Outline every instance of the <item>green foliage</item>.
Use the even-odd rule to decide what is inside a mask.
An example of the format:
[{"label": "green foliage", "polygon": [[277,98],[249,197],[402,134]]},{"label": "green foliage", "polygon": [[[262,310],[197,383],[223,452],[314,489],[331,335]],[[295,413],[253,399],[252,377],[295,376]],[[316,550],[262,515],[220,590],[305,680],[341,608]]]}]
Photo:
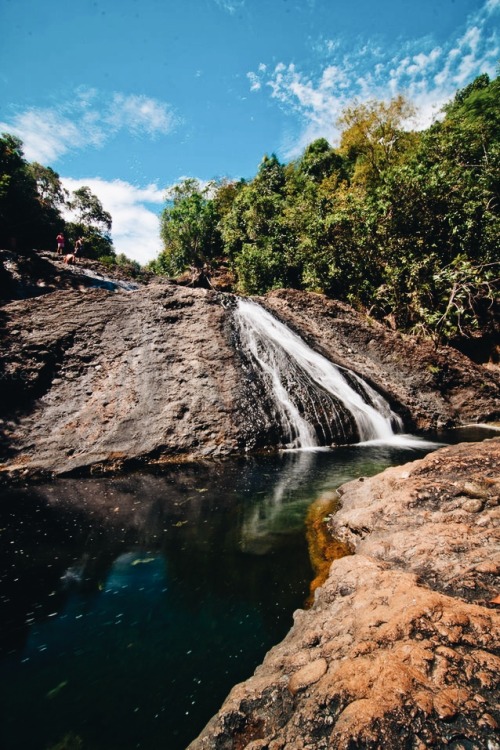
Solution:
[{"label": "green foliage", "polygon": [[114,262],[115,254],[110,234],[112,223],[112,217],[103,207],[99,198],[92,193],[89,187],[83,186],[72,193],[72,197],[67,203],[74,215],[76,220],[66,224],[66,231],[70,244],[74,244],[79,237],[83,239],[82,255],[105,262]]},{"label": "green foliage", "polygon": [[25,160],[22,148],[22,143],[18,138],[4,133],[0,138],[0,246],[20,251],[31,247],[47,248],[53,245],[55,236],[64,223],[59,210],[64,196],[63,190],[57,174],[51,170],[36,164],[31,165]]},{"label": "green foliage", "polygon": [[286,190],[287,182],[285,170],[276,157],[272,155],[263,159],[259,167],[258,174],[252,182],[242,185],[236,194],[231,207],[221,219],[220,228],[226,252],[238,275],[240,291],[250,293],[283,285],[293,285],[294,264],[290,251],[292,240],[286,216]]},{"label": "green foliage", "polygon": [[[4,133],[0,139],[0,245],[21,252],[28,248],[55,249],[56,235],[62,231],[69,241],[68,248],[75,244],[77,237],[84,237],[83,255],[93,258],[108,258],[112,261],[115,255],[110,235],[112,220],[110,214],[104,210],[98,198],[85,186],[75,191],[69,200],[58,175],[55,171],[36,162],[29,163],[25,160],[20,139]],[[65,223],[60,210],[66,206],[74,212],[75,221]]]},{"label": "green foliage", "polygon": [[161,236],[164,248],[157,260],[150,264],[151,269],[158,273],[174,276],[181,274],[189,266],[199,267],[221,252],[221,239],[218,227],[219,213],[217,206],[211,195],[215,188],[214,183],[204,187],[196,180],[187,178],[167,194],[167,205],[161,214]]},{"label": "green foliage", "polygon": [[124,253],[119,253],[115,259],[115,264],[120,267],[124,269],[127,273],[134,277],[139,275],[142,269],[140,263],[127,257]]},{"label": "green foliage", "polygon": [[260,247],[250,244],[244,244],[235,262],[235,266],[238,276],[240,289],[248,294],[262,294],[271,289],[284,286],[283,278],[284,278],[282,258],[268,243],[267,247]]},{"label": "green foliage", "polygon": [[37,162],[33,162],[27,165],[27,173],[35,180],[38,197],[40,202],[43,206],[55,208],[63,206],[66,202],[67,192],[62,186],[58,174],[49,167],[45,167]]},{"label": "green foliage", "polygon": [[323,138],[319,138],[310,144],[305,150],[298,164],[299,171],[316,182],[320,182],[335,173],[343,179],[347,176],[343,157],[331,147],[327,140]]},{"label": "green foliage", "polygon": [[486,264],[477,264],[459,255],[451,264],[439,270],[433,277],[434,286],[433,295],[428,305],[421,310],[420,319],[415,326],[416,330],[421,329],[429,336],[437,340],[468,336],[488,323],[489,313],[494,311],[495,300],[500,279],[500,263]]},{"label": "green foliage", "polygon": [[69,208],[76,214],[76,223],[84,227],[90,227],[98,231],[110,233],[112,225],[112,219],[110,214],[104,210],[101,202],[98,197],[91,192],[90,187],[83,186],[72,193],[72,198],[68,203]]},{"label": "green foliage", "polygon": [[158,271],[172,274],[181,272],[187,265],[225,256],[237,277],[238,290],[256,295],[281,285],[321,292],[346,301],[399,328],[444,341],[471,335],[494,324],[498,291],[498,240],[500,233],[500,82],[482,75],[455,96],[445,108],[443,119],[421,133],[406,130],[413,108],[400,96],[389,102],[371,102],[348,107],[339,121],[343,129],[338,150],[322,138],[311,143],[297,161],[283,166],[274,155],[264,156],[254,180],[219,184],[204,192],[195,181],[186,181],[164,211],[162,231],[166,249],[154,263]]},{"label": "green foliage", "polygon": [[362,184],[375,184],[382,180],[384,171],[397,162],[401,156],[408,148],[412,140],[411,135],[403,129],[404,123],[414,114],[413,108],[402,96],[398,96],[389,103],[372,101],[366,104],[357,104],[344,110],[339,122],[344,128],[341,139],[340,151],[352,166],[352,181]]}]

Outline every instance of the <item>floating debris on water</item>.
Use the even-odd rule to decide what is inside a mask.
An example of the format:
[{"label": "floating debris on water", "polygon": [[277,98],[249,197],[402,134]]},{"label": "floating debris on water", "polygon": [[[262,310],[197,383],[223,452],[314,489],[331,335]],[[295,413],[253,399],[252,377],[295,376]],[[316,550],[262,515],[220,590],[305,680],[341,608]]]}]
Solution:
[{"label": "floating debris on water", "polygon": [[134,566],[140,564],[145,564],[153,562],[156,560],[156,557],[150,557],[146,558],[143,558],[132,561],[131,565]]},{"label": "floating debris on water", "polygon": [[51,699],[52,699],[57,696],[60,691],[66,686],[67,686],[68,682],[67,680],[64,680],[51,690],[47,692],[46,697],[46,698]]}]

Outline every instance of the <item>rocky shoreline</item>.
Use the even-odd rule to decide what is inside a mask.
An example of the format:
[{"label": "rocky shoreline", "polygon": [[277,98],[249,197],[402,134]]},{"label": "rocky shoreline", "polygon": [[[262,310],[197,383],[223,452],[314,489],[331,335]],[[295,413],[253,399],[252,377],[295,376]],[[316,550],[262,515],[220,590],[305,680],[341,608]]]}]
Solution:
[{"label": "rocky shoreline", "polygon": [[[122,285],[110,290],[81,270],[98,273],[94,267],[71,270],[54,260],[42,257],[45,278],[29,285],[22,271],[11,268],[11,286],[4,281],[7,297],[0,308],[1,352],[0,383],[0,475],[7,480],[110,471],[139,464],[198,459],[274,449],[281,443],[272,409],[261,381],[240,351],[233,313],[234,298],[211,290],[178,286],[165,280],[153,280],[128,292]],[[352,370],[385,396],[410,433],[500,419],[500,372],[476,364],[451,347],[438,347],[395,332],[340,303],[315,294],[283,290],[271,293],[259,301],[302,336],[311,347],[339,365]]]},{"label": "rocky shoreline", "polygon": [[[327,580],[317,589],[312,609],[295,613],[295,624],[285,640],[271,651],[251,679],[237,686],[190,750],[310,750],[314,748],[408,750],[445,747],[457,750],[498,750],[500,657],[498,653],[500,438],[496,439],[444,448],[419,461],[347,484],[339,490],[340,509],[326,520],[322,532],[349,554],[332,563]],[[206,459],[276,448],[279,440],[262,386],[240,352],[232,314],[233,298],[210,289],[188,288],[157,279],[127,287],[126,278],[115,284],[94,266],[73,271],[50,257],[34,257],[17,265],[14,258],[5,259],[0,284],[4,298],[0,310],[1,346],[0,476],[4,482],[113,471],[140,464]],[[258,301],[302,336],[314,350],[361,376],[387,398],[410,432],[500,420],[500,373],[475,364],[451,347],[437,347],[393,331],[345,305],[314,294],[279,289]]]},{"label": "rocky shoreline", "polygon": [[500,746],[500,625],[498,579],[500,568],[500,437],[480,443],[446,447],[416,462],[386,470],[377,476],[348,483],[339,490],[341,509],[326,520],[330,532],[352,552],[332,564],[327,581],[316,591],[313,608],[295,612],[294,625],[284,641],[271,650],[252,678],[234,688],[220,710],[188,750],[305,750],[366,748],[370,750],[424,750],[428,748],[452,748],[456,750],[497,750]]}]

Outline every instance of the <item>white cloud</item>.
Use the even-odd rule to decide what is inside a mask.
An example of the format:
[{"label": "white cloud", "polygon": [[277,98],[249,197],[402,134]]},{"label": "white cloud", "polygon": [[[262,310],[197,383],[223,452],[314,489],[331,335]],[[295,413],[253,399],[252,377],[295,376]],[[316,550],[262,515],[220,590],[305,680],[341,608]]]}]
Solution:
[{"label": "white cloud", "polygon": [[231,15],[242,9],[245,5],[245,0],[215,0],[215,3],[222,9],[230,13]]},{"label": "white cloud", "polygon": [[[108,181],[95,177],[78,180],[67,177],[61,177],[61,181],[66,189],[71,192],[83,186],[89,187],[92,193],[98,197],[104,209],[112,215],[112,238],[115,251],[143,264],[157,257],[161,249],[159,214],[168,199],[172,198],[174,187],[190,178],[182,175],[176,183],[162,188],[154,183],[141,187],[119,179]],[[193,178],[201,191],[207,190],[209,196],[213,182],[209,181]],[[74,218],[68,209],[65,213],[65,218],[70,221]]]},{"label": "white cloud", "polygon": [[105,142],[105,133],[97,122],[85,118],[77,122],[55,110],[39,108],[32,108],[19,114],[10,122],[0,122],[0,130],[9,132],[21,138],[24,145],[24,152],[28,161],[38,161],[44,163],[53,163],[63,154],[74,148],[82,148],[88,146],[99,147]]},{"label": "white cloud", "polygon": [[161,249],[161,243],[159,233],[159,213],[165,198],[165,190],[153,184],[142,187],[135,186],[125,181],[120,180],[106,181],[99,178],[91,178],[79,180],[62,177],[61,181],[66,189],[73,191],[85,185],[99,198],[105,210],[111,214],[113,220],[112,233],[113,243],[117,253],[124,253],[130,258],[143,264],[156,257]]},{"label": "white cloud", "polygon": [[133,95],[126,96],[117,92],[113,97],[107,117],[107,121],[117,130],[128,129],[137,134],[145,131],[150,135],[165,134],[172,130],[174,119],[166,104],[145,96]]},{"label": "white cloud", "polygon": [[439,46],[429,37],[410,41],[394,50],[393,54],[383,53],[379,45],[363,39],[357,49],[345,51],[339,40],[321,40],[321,54],[329,62],[312,73],[306,73],[293,64],[278,63],[272,70],[262,64],[248,75],[252,91],[266,88],[285,111],[296,113],[302,124],[300,135],[288,139],[284,147],[285,157],[292,158],[298,156],[306,145],[316,138],[325,137],[332,143],[337,143],[339,134],[335,123],[345,106],[355,100],[363,102],[371,99],[386,100],[402,93],[417,106],[418,115],[411,124],[413,128],[426,128],[438,115],[444,104],[452,98],[456,91],[484,71],[494,78],[500,51],[500,40],[497,21],[500,9],[500,0],[487,0],[483,8],[469,18],[464,28],[445,44]]},{"label": "white cloud", "polygon": [[256,74],[252,72],[248,72],[247,76],[250,82],[250,90],[253,91],[257,91],[261,89],[261,82]]},{"label": "white cloud", "polygon": [[167,134],[175,127],[176,121],[174,116],[166,103],[140,95],[126,95],[115,92],[108,101],[94,89],[79,88],[75,93],[74,100],[52,108],[30,108],[15,115],[10,121],[0,122],[0,131],[9,132],[21,138],[24,145],[24,152],[28,161],[39,161],[45,164],[55,162],[67,152],[88,147],[100,147],[121,130],[129,131],[135,136],[146,135],[150,137]]}]

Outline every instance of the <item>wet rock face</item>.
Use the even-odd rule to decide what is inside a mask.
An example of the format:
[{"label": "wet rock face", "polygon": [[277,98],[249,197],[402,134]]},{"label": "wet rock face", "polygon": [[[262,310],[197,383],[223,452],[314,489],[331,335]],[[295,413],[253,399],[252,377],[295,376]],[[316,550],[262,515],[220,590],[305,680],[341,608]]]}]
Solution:
[{"label": "wet rock face", "polygon": [[291,290],[279,290],[268,294],[262,304],[300,334],[312,348],[318,350],[334,363],[348,366],[383,393],[403,419],[408,430],[430,430],[464,424],[498,420],[500,416],[500,370],[492,371],[475,364],[451,347],[436,347],[430,342],[388,330],[385,326],[356,312],[346,304],[318,295]]},{"label": "wet rock face", "polygon": [[[255,368],[239,347],[234,318],[234,300],[210,290],[188,288],[157,280],[130,292],[81,286],[82,272],[65,268],[65,289],[56,288],[61,270],[52,262],[51,290],[38,296],[9,302],[0,307],[0,422],[2,471],[9,476],[67,473],[99,468],[114,469],[131,462],[189,459],[238,453],[281,445],[283,439],[271,401]],[[290,291],[273,293],[262,302],[304,337],[309,344],[335,362],[356,372],[388,396],[394,409],[404,417],[407,430],[490,420],[500,413],[500,376],[474,364],[452,350],[434,350],[369,323],[350,308],[316,295]],[[334,443],[352,439],[347,423],[337,436],[317,428],[319,437]],[[28,288],[20,275],[16,292]],[[40,259],[50,266],[49,257]]]},{"label": "wet rock face", "polygon": [[[497,606],[498,545],[500,438],[483,443],[443,449],[415,463],[387,471],[370,479],[348,483],[341,490],[341,510],[328,522],[332,531],[348,540],[354,553],[333,563],[326,583],[317,592],[312,610],[295,612],[293,628],[281,644],[271,650],[253,677],[233,689],[221,709],[191,746],[189,750],[252,750],[321,749],[349,750],[356,748],[399,750],[434,748],[493,750],[499,746],[500,615]],[[470,500],[480,501],[472,507],[462,508]],[[437,493],[429,491],[434,479]]]}]

